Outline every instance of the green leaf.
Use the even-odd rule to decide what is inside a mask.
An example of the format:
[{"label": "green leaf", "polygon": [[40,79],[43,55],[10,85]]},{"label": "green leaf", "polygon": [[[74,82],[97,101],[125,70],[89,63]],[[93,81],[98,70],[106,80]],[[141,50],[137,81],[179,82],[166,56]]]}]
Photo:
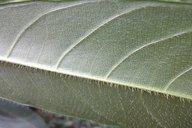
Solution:
[{"label": "green leaf", "polygon": [[[190,0],[125,0],[128,1],[158,1],[171,2],[186,3],[192,3],[192,1]],[[15,3],[25,2],[34,1],[32,0],[1,0],[0,3],[0,4],[4,4]],[[35,0],[35,1],[50,2],[65,2],[72,1],[70,2],[75,1],[81,1],[79,0]],[[114,0],[112,0],[114,1],[116,1]],[[117,1],[119,0],[116,0]]]},{"label": "green leaf", "polygon": [[191,105],[192,94],[192,5],[174,3],[141,1],[119,1],[95,0],[93,1],[53,2],[30,2],[14,4],[1,5],[0,10],[0,94],[2,98],[25,104],[42,108],[50,111],[92,120],[107,124],[124,127],[191,127],[192,123],[192,103]]}]

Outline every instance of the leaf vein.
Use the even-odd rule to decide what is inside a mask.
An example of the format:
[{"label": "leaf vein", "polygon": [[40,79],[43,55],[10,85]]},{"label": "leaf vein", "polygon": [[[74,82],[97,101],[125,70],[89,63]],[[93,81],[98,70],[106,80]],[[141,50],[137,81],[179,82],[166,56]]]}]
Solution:
[{"label": "leaf vein", "polygon": [[26,31],[38,21],[43,17],[46,15],[51,13],[54,12],[61,10],[68,9],[69,8],[78,6],[84,4],[88,3],[89,2],[85,2],[81,3],[78,3],[64,7],[60,7],[60,8],[53,9],[41,15],[36,18],[31,22],[26,25],[18,34],[8,50],[7,53],[6,57],[8,57],[6,58],[10,57],[11,54],[13,50],[17,44],[20,39]]},{"label": "leaf vein", "polygon": [[191,70],[192,70],[192,66],[188,68],[177,75],[172,79],[170,80],[166,86],[165,85],[164,91],[168,91],[167,90],[173,82],[177,80],[177,79]]},{"label": "leaf vein", "polygon": [[163,126],[161,122],[160,122],[158,118],[156,118],[153,114],[148,108],[145,104],[145,100],[141,94],[142,105],[146,111],[149,116],[150,116],[152,120],[154,120],[157,124],[158,125],[163,128],[165,128],[165,126]]},{"label": "leaf vein", "polygon": [[122,16],[126,14],[128,14],[134,11],[144,8],[149,6],[150,5],[145,5],[144,3],[144,5],[136,7],[137,8],[128,9],[119,14],[115,15],[114,15],[111,17],[103,21],[102,23],[98,25],[94,28],[89,31],[84,35],[81,37],[66,50],[62,53],[57,62],[55,66],[56,70],[61,64],[61,63],[63,60],[67,55],[68,54],[78,45],[83,42],[83,41],[89,37],[98,30],[107,24]]},{"label": "leaf vein", "polygon": [[178,32],[172,35],[169,35],[158,40],[153,41],[149,43],[143,45],[138,48],[137,48],[131,52],[128,53],[124,56],[116,63],[112,66],[110,70],[106,73],[105,79],[109,78],[111,74],[115,71],[115,68],[116,70],[118,66],[124,62],[124,61],[137,52],[145,48],[154,44],[156,44],[160,42],[165,41],[169,39],[171,39],[177,36],[182,36],[180,35],[186,34],[192,32],[192,31],[191,27],[190,29],[188,29],[184,31]]}]

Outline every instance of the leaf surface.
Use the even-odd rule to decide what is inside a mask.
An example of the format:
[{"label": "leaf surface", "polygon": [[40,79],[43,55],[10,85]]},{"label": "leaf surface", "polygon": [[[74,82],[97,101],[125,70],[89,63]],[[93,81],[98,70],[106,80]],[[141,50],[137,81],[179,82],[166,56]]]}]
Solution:
[{"label": "leaf surface", "polygon": [[[105,0],[101,1],[93,0],[95,1],[51,2],[30,2],[14,4],[1,5],[0,10],[0,62],[0,74],[1,84],[0,96],[10,100],[43,108],[55,112],[95,120],[100,122],[123,127],[133,126],[136,127],[173,127],[177,126],[182,127],[190,127],[192,123],[191,120],[191,103],[185,100],[185,102],[180,101],[177,97],[192,100],[192,5],[162,2],[128,1],[109,1]],[[152,94],[145,93],[147,91],[152,92]],[[169,99],[162,95],[168,95]]]}]

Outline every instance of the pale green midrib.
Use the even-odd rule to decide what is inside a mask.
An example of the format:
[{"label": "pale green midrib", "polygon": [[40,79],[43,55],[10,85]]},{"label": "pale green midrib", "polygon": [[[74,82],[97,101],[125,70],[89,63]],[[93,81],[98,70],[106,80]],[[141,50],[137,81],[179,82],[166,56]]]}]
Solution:
[{"label": "pale green midrib", "polygon": [[168,95],[185,99],[192,100],[192,99],[191,95],[180,95],[180,93],[172,92],[165,92],[163,89],[161,90],[157,88],[146,87],[145,85],[140,86],[138,85],[125,82],[118,81],[118,82],[111,80],[107,80],[100,77],[94,76],[89,76],[84,74],[76,73],[70,71],[64,70],[60,69],[62,70],[52,68],[49,66],[38,64],[31,63],[27,62],[20,61],[15,59],[8,59],[0,56],[0,63],[7,63],[19,66],[24,66],[28,68],[40,70],[42,70],[46,72],[51,72],[60,74],[67,75],[80,78],[88,79],[96,81],[98,81],[102,82],[107,83],[107,86],[123,86],[132,88],[139,89],[143,91],[155,93],[159,93],[161,94]]},{"label": "pale green midrib", "polygon": [[[1,60],[1,56],[0,58],[0,62],[2,61],[3,63],[9,63],[13,64],[27,66],[28,68],[29,64],[31,65],[30,69],[31,68],[30,70],[33,70],[33,68],[36,68],[40,70],[44,70],[46,72],[50,71],[52,72],[66,74],[68,73],[68,75],[72,75],[78,77],[80,77],[88,79],[92,79],[94,80],[107,82],[117,84],[121,86],[126,86],[136,88],[143,89],[145,90],[157,92],[166,94],[167,93],[156,90],[151,90],[150,88],[148,89],[140,87],[137,87],[133,85],[135,84],[131,85],[119,83],[116,83],[113,81],[106,80],[106,81],[101,78],[99,78],[97,79],[96,77],[92,76],[88,76],[84,75],[76,74],[72,72],[68,72],[66,73],[65,71],[57,70],[52,70],[48,65],[47,68],[43,65],[30,63],[28,63],[20,61],[17,60],[17,61],[10,59],[3,59]],[[171,95],[173,95],[179,97],[180,97],[180,96],[172,94],[168,94]],[[11,67],[14,68],[16,67]],[[187,98],[190,99],[192,98]],[[107,84],[106,86],[108,86]],[[185,96],[184,98],[186,98]]]},{"label": "pale green midrib", "polygon": [[[112,80],[108,80],[94,76],[89,76],[81,74],[77,74],[72,72],[64,71],[58,70],[60,69],[55,69],[49,66],[41,65],[40,64],[28,63],[21,61],[10,59],[5,59],[4,57],[0,57],[1,58],[0,61],[9,62],[13,64],[17,64],[25,66],[29,66],[30,67],[31,65],[31,68],[36,68],[41,69],[46,71],[50,71],[58,73],[73,75],[79,77],[88,78],[86,79],[91,79],[95,80],[102,81],[110,83],[119,84],[117,85],[121,84],[119,85],[129,86],[134,88],[138,88],[146,90],[151,91],[167,94],[178,96],[180,97],[180,95],[178,94],[171,94],[167,92],[165,92],[159,89],[153,89],[149,87],[144,87],[144,86],[142,87],[137,85],[131,84],[124,82],[125,83],[121,82],[116,82]],[[185,96],[187,97],[183,97],[185,98],[192,99],[191,96]],[[70,5],[68,6],[72,6],[74,5]],[[154,3],[153,1],[152,3]],[[150,6],[149,4],[148,6]]]},{"label": "pale green midrib", "polygon": [[[96,31],[105,25],[114,20],[125,14],[128,14],[132,12],[132,11],[139,10],[146,7],[156,7],[161,5],[155,5],[147,3],[136,6],[136,7],[125,10],[124,10],[119,14],[114,15],[103,21],[104,22],[98,25],[89,32],[83,36],[73,44],[66,50],[62,54],[57,61],[55,66],[57,69],[64,58],[72,49],[78,45],[88,37],[94,33]],[[22,36],[29,28],[41,18],[48,14],[58,11],[74,7],[89,3],[92,3],[90,2],[77,2],[77,3],[69,5],[70,6],[61,7],[54,9],[52,9],[42,14],[33,20],[24,27],[19,33],[14,41],[11,45],[7,52],[7,56],[8,58],[11,54],[14,48],[15,47]],[[107,77],[115,70],[112,68],[107,74],[105,78],[109,78]],[[115,66],[114,69],[115,68],[121,63],[118,63],[113,66]],[[91,1],[94,2],[96,1]],[[124,60],[123,58],[122,60]]]},{"label": "pale green midrib", "polygon": [[[34,104],[27,104],[24,102],[17,101],[16,99],[11,99],[7,98],[9,99],[0,96],[0,99],[3,99],[8,100],[15,103],[20,104],[27,106],[36,107],[41,108],[42,110],[57,114],[58,114],[58,111],[50,110],[49,110],[42,106],[40,106],[36,104],[32,105]],[[110,118],[106,118],[106,116],[103,116],[101,113],[101,115],[99,114],[95,111],[93,110],[95,109],[92,109],[94,113],[96,112],[96,114],[104,118],[108,121],[111,122],[111,126],[116,126],[114,127],[118,126],[123,127],[127,127],[126,123],[120,122],[121,123],[117,122],[113,122],[116,120],[111,120]],[[14,69],[15,68],[23,68],[21,67],[25,65],[16,64],[14,63],[15,64],[8,62],[8,63],[5,61],[1,61],[0,59],[0,65],[3,64],[12,65]],[[143,106],[146,110],[147,113],[151,118],[153,120],[159,125],[162,127],[163,127],[161,123],[160,125],[159,122],[154,116],[150,114],[148,110],[147,110],[145,106]],[[42,69],[31,67],[31,69],[27,69],[27,67],[26,65],[23,69],[29,70],[33,70],[33,69],[37,71],[38,70],[42,70]],[[112,87],[108,85],[110,84],[109,83],[105,83],[107,82],[103,83],[103,86],[107,86]],[[121,86],[119,83],[118,85],[114,85],[113,87]],[[89,119],[85,117],[80,117],[82,119],[87,119],[85,120]],[[144,93],[140,90],[136,90],[141,92],[140,93],[140,94]],[[73,117],[77,117],[74,115],[70,116]],[[58,74],[58,77],[60,77],[62,76]],[[81,101],[84,103],[87,103],[83,101],[85,100],[83,100]],[[46,71],[52,73],[54,72],[48,71]],[[87,104],[87,105],[91,107],[91,105]],[[62,74],[65,75],[70,75],[68,74]],[[76,76],[71,76],[74,77],[78,77]],[[82,78],[83,79],[87,79],[86,78]],[[45,69],[44,71],[46,72]],[[80,80],[81,78],[79,77]],[[126,85],[121,85],[124,86]],[[55,73],[57,73],[56,71]],[[92,80],[94,80],[93,78]],[[127,87],[129,87],[128,85]],[[108,124],[107,122],[106,124]]]}]

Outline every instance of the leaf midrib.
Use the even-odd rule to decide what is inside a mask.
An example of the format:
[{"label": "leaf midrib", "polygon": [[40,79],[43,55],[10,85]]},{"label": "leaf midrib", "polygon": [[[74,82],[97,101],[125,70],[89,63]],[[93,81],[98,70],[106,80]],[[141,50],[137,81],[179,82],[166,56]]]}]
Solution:
[{"label": "leaf midrib", "polygon": [[2,57],[0,57],[0,63],[8,64],[12,64],[14,69],[15,68],[21,67],[22,69],[22,66],[31,70],[41,70],[45,72],[51,72],[53,73],[66,75],[80,78],[84,79],[88,79],[92,80],[106,83],[106,86],[123,86],[138,89],[147,92],[152,93],[159,93],[161,94],[173,96],[186,99],[192,100],[192,98],[190,96],[186,95],[184,96],[176,93],[166,92],[157,88],[152,88],[138,85],[124,82],[118,81],[119,82],[113,81],[111,79],[111,81],[104,79],[100,77],[94,76],[90,76],[82,74],[71,72],[67,70],[62,70],[51,68],[50,67],[50,66],[43,65],[41,64],[37,64],[26,62],[21,61],[16,59],[6,59]]},{"label": "leaf midrib", "polygon": [[[97,2],[96,1],[86,2],[79,2],[68,6],[56,8],[48,11],[43,14],[42,14],[36,18],[26,26],[24,28],[22,31],[20,31],[7,53],[7,57],[0,57],[0,61],[7,63],[6,62],[13,64],[16,64],[26,66],[31,68],[35,68],[46,71],[50,71],[52,72],[66,74],[84,78],[91,79],[104,82],[116,84],[122,86],[127,86],[155,92],[167,94],[172,95],[179,97],[182,97],[178,94],[173,94],[169,92],[165,92],[172,82],[175,81],[180,75],[175,76],[165,87],[163,91],[157,88],[146,87],[143,85],[144,86],[139,86],[135,84],[125,83],[120,81],[116,82],[108,79],[110,75],[118,66],[119,65],[131,55],[144,48],[153,44],[169,39],[173,38],[173,37],[192,32],[192,28],[187,29],[180,32],[177,32],[171,35],[169,35],[165,37],[160,38],[159,40],[155,40],[144,45],[138,48],[127,54],[123,57],[116,63],[113,66],[108,72],[105,78],[96,76],[88,76],[82,73],[76,73],[65,70],[59,67],[60,64],[65,56],[71,51],[78,45],[99,29],[115,19],[125,14],[128,14],[132,12],[143,8],[150,7],[158,7],[158,6],[162,7],[164,5],[162,4],[159,5],[146,3],[142,5],[139,5],[133,8],[125,10],[120,13],[116,15],[114,15],[92,29],[83,36],[69,47],[68,49],[63,52],[59,59],[53,67],[48,66],[44,65],[21,61],[20,61],[16,59],[9,58],[14,48],[17,44],[18,42],[21,38],[24,33],[35,23],[42,17],[50,13],[61,10],[71,8],[69,7],[74,7],[85,4],[93,2]],[[186,96],[182,98],[192,99],[190,96]],[[191,68],[187,69],[187,71],[191,70],[192,66]],[[182,71],[181,76],[183,73]]]}]

